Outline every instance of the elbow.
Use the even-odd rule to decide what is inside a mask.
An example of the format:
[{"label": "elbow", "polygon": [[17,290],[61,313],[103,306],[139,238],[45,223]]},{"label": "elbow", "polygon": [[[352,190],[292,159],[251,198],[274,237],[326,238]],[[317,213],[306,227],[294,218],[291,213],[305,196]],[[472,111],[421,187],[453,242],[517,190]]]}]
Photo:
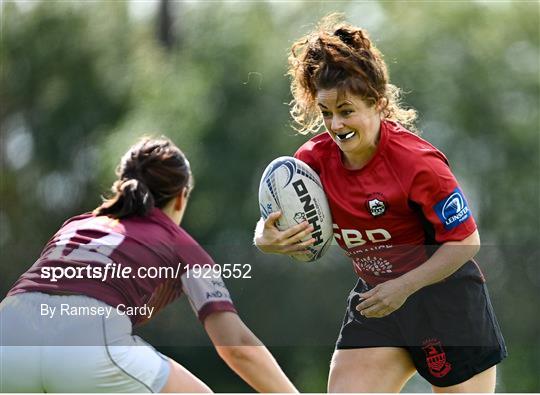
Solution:
[{"label": "elbow", "polygon": [[479,252],[481,247],[480,240],[477,242],[479,243],[474,246],[473,258],[478,252]]},{"label": "elbow", "polygon": [[258,350],[262,344],[260,342],[250,331],[237,334],[235,341],[223,346],[216,346],[216,349],[219,355],[225,362],[229,363],[236,364],[254,361],[256,359]]},{"label": "elbow", "polygon": [[459,256],[464,259],[463,262],[468,260],[474,258],[479,251],[481,246],[480,238],[477,230],[463,240],[455,242],[449,242],[448,244],[453,246],[453,248],[458,247],[459,251]]},{"label": "elbow", "polygon": [[473,259],[478,253],[480,249],[480,244],[476,244],[478,245],[471,245],[470,258],[468,259]]},{"label": "elbow", "polygon": [[217,347],[217,351],[220,357],[228,364],[232,366],[236,366],[241,365],[252,362],[255,358],[253,347],[236,345],[234,346],[223,346]]},{"label": "elbow", "polygon": [[471,239],[468,244],[470,245],[471,251],[471,259],[475,257],[480,250],[481,246],[481,242],[478,231],[476,231],[470,236],[468,237]]}]

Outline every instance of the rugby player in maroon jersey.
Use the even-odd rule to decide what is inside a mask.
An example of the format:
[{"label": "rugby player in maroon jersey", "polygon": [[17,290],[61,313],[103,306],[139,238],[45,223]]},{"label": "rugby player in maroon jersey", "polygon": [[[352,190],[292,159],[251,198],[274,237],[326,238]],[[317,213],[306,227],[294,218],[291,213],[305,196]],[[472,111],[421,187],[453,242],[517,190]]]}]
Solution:
[{"label": "rugby player in maroon jersey", "polygon": [[[270,353],[240,319],[220,275],[199,276],[201,267],[212,267],[216,264],[198,243],[180,226],[193,183],[189,163],[182,152],[167,138],[141,140],[124,155],[117,170],[118,179],[112,186],[113,195],[93,212],[74,217],[67,221],[46,245],[39,259],[14,285],[0,305],[1,342],[0,347],[0,391],[8,392],[211,392],[209,387],[178,363],[160,353],[141,339],[132,335],[132,326],[151,318],[163,307],[185,293],[219,354],[227,364],[253,388],[262,392],[297,392]],[[152,278],[143,274],[170,267],[169,275]]]},{"label": "rugby player in maroon jersey", "polygon": [[[365,30],[341,22],[335,14],[324,19],[315,30],[294,43],[289,58],[289,72],[293,97],[291,113],[301,133],[317,132],[323,123],[327,131],[314,137],[299,148],[294,156],[310,165],[320,176],[332,212],[336,241],[351,259],[359,279],[347,302],[347,309],[330,367],[328,390],[332,392],[399,392],[416,370],[431,383],[435,392],[491,392],[495,390],[496,366],[506,355],[506,348],[485,287],[483,275],[473,259],[479,249],[480,241],[476,225],[464,195],[449,167],[446,156],[414,133],[415,110],[400,108],[398,88],[390,84],[386,65],[381,54],[369,39]],[[281,214],[277,212],[257,224],[254,241],[263,252],[287,254],[306,249],[314,240],[303,241],[312,229],[307,222],[280,232],[274,224]]]}]

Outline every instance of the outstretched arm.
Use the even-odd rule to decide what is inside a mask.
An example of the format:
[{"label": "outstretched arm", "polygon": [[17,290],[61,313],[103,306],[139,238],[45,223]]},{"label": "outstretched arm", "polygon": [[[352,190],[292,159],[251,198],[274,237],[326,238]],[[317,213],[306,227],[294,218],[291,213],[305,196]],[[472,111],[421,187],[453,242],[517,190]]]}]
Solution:
[{"label": "outstretched arm", "polygon": [[253,388],[259,392],[298,393],[296,389],[284,373],[272,355],[268,350],[235,313],[229,312],[216,312],[208,316],[204,322],[205,329],[212,341],[219,355],[227,364],[234,371]]}]

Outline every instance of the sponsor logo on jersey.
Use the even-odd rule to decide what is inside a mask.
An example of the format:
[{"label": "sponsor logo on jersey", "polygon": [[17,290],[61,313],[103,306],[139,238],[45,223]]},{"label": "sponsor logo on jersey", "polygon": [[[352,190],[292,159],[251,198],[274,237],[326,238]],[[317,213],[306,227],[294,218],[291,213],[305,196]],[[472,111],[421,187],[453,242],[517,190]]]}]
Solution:
[{"label": "sponsor logo on jersey", "polygon": [[368,230],[346,229],[340,229],[337,224],[333,224],[334,236],[338,242],[342,242],[348,250],[349,249],[355,248],[363,245],[369,242],[372,243],[379,243],[388,241],[392,238],[391,234],[386,230],[381,228]]},{"label": "sponsor logo on jersey", "polygon": [[456,188],[450,195],[440,201],[434,206],[434,210],[441,221],[445,229],[449,230],[466,221],[471,215],[466,201],[460,189]]},{"label": "sponsor logo on jersey", "polygon": [[383,215],[387,210],[388,205],[385,200],[384,196],[380,193],[375,193],[368,196],[368,200],[366,202],[366,206],[368,210],[372,216],[377,217]]},{"label": "sponsor logo on jersey", "polygon": [[422,348],[426,356],[426,361],[429,371],[432,376],[440,378],[446,376],[450,371],[452,367],[450,363],[446,359],[446,355],[443,349],[441,342],[436,339],[427,339],[423,344]]},{"label": "sponsor logo on jersey", "polygon": [[392,273],[392,268],[393,266],[390,262],[383,258],[379,257],[372,255],[374,256],[354,257],[353,259],[353,263],[358,272],[368,273],[377,276]]}]

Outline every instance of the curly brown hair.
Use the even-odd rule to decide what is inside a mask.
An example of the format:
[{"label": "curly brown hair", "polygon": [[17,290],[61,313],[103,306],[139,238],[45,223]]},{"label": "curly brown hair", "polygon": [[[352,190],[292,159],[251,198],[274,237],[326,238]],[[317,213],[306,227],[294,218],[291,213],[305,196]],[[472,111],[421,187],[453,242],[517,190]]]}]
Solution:
[{"label": "curly brown hair", "polygon": [[365,30],[343,22],[343,15],[334,13],[322,18],[315,30],[296,41],[290,49],[288,74],[291,78],[291,91],[293,96],[290,112],[295,122],[294,129],[302,134],[317,133],[323,124],[322,117],[316,103],[316,96],[319,89],[337,89],[341,92],[349,92],[360,96],[369,105],[374,105],[383,99],[382,113],[386,119],[397,121],[412,131],[417,132],[414,124],[418,113],[413,109],[405,109],[400,104],[401,89],[389,83],[389,74],[381,52],[375,47]]}]

